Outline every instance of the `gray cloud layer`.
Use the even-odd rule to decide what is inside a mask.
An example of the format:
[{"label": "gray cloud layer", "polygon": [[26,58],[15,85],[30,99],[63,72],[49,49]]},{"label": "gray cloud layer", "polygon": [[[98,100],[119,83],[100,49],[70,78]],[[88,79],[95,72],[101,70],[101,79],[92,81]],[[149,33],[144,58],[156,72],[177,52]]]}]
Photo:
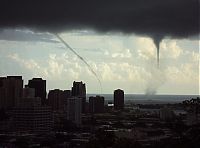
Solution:
[{"label": "gray cloud layer", "polygon": [[29,30],[25,30],[5,29],[0,29],[0,40],[15,41],[30,41],[35,42],[33,41],[38,42],[36,41],[44,42],[59,43],[59,42],[53,39],[55,38],[52,34],[46,33],[36,33]]},{"label": "gray cloud layer", "polygon": [[166,36],[174,38],[184,38],[196,35],[199,33],[199,14],[198,10],[199,6],[198,0],[21,0],[17,1],[9,0],[4,0],[0,5],[0,27],[28,27],[42,31],[59,32],[70,29],[78,29],[89,28],[94,29],[100,32],[108,32],[117,31],[127,33],[134,33],[143,35],[147,35],[155,39],[161,39]]}]

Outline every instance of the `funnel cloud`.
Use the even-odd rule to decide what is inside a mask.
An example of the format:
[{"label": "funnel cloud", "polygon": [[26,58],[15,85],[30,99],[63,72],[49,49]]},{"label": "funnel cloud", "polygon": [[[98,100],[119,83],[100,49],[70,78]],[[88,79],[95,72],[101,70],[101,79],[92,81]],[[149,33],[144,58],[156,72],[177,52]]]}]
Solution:
[{"label": "funnel cloud", "polygon": [[159,34],[153,36],[153,41],[156,47],[157,51],[157,66],[159,69],[159,64],[160,62],[159,63],[160,59],[159,61],[160,55],[159,56],[160,50],[160,42],[162,41],[163,37],[162,35],[157,35]]}]

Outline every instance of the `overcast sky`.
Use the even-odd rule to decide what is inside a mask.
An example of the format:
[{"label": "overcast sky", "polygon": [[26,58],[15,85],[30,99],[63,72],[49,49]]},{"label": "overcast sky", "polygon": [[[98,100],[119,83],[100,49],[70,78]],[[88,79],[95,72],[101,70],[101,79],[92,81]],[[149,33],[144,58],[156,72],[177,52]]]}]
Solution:
[{"label": "overcast sky", "polygon": [[[143,36],[137,36],[133,34],[125,35],[121,33],[100,34],[90,30],[76,30],[61,33],[60,36],[86,60],[97,74],[102,84],[102,93],[113,93],[113,90],[119,88],[124,89],[126,93],[146,93],[169,94],[199,94],[199,40],[195,39],[175,39],[165,38],[160,44],[160,68],[157,70],[156,57],[156,48],[151,38]],[[99,83],[93,74],[89,71],[88,67],[59,41],[53,34],[45,33],[35,33],[27,29],[9,29],[1,31],[0,50],[0,76],[13,75],[22,75],[26,84],[28,80],[34,77],[41,77],[47,80],[47,88],[50,89],[58,88],[63,89],[71,89],[72,83],[74,81],[82,81],[86,84],[88,93],[101,93]]]},{"label": "overcast sky", "polygon": [[[147,0],[116,0],[37,0],[21,0],[17,1],[9,0],[1,1],[0,10],[0,76],[13,75],[22,75],[26,84],[28,80],[34,77],[41,77],[47,80],[47,88],[50,89],[58,88],[63,89],[70,89],[73,81],[82,81],[86,83],[88,93],[101,93],[101,89],[98,79],[102,84],[102,93],[113,93],[113,90],[119,88],[124,89],[126,93],[167,94],[199,94],[199,32],[199,0]],[[157,69],[156,56],[158,48],[160,46],[160,67]],[[64,46],[68,44],[72,47],[71,51]]]}]

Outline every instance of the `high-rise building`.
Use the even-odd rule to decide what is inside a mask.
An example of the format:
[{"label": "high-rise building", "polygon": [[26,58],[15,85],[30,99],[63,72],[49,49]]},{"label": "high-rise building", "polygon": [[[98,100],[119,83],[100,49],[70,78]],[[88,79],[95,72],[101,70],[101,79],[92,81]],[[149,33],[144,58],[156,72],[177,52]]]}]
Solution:
[{"label": "high-rise building", "polygon": [[114,109],[117,110],[122,110],[124,107],[124,91],[120,89],[118,89],[114,91]]},{"label": "high-rise building", "polygon": [[43,106],[46,102],[46,80],[42,80],[42,78],[33,78],[33,79],[28,81],[28,87],[30,88],[34,88],[35,90],[35,97],[39,97],[41,98],[41,102]]},{"label": "high-rise building", "polygon": [[0,87],[0,110],[2,108],[6,108],[6,89],[4,87]]},{"label": "high-rise building", "polygon": [[71,90],[64,90],[64,99],[65,97],[64,102],[64,112],[68,111],[67,110],[68,97],[69,98],[71,98],[72,97]]},{"label": "high-rise building", "polygon": [[71,95],[70,90],[65,90],[53,89],[55,90],[50,90],[48,96],[48,105],[52,107],[52,110],[57,111],[64,111],[65,103],[68,98],[72,96]]},{"label": "high-rise building", "polygon": [[8,108],[13,107],[14,107],[16,103],[17,104],[22,96],[23,83],[22,76],[9,76],[5,77],[1,77],[0,80],[0,107]]},{"label": "high-rise building", "polygon": [[72,96],[78,97],[82,99],[82,112],[85,112],[85,108],[86,98],[86,86],[82,81],[80,82],[75,82],[74,80],[72,90]]},{"label": "high-rise building", "polygon": [[50,90],[48,94],[48,105],[51,106],[52,110],[54,111],[63,110],[64,106],[64,104],[63,91],[58,89],[53,89],[55,90]]},{"label": "high-rise building", "polygon": [[4,81],[8,78],[4,77],[0,77],[0,88],[3,87],[5,82]]},{"label": "high-rise building", "polygon": [[0,109],[5,107],[6,105],[6,90],[4,86],[4,85],[6,78],[7,77],[0,77]]},{"label": "high-rise building", "polygon": [[71,97],[73,98],[68,98],[67,109],[67,119],[73,122],[79,127],[81,126],[82,120],[82,99],[77,97]]},{"label": "high-rise building", "polygon": [[[41,98],[37,97],[35,97],[35,89],[33,88],[28,88],[26,85],[26,88],[24,88],[23,87],[22,96],[19,101],[15,104],[15,107],[20,106],[21,106],[23,103],[25,107],[25,105],[30,106],[29,104],[35,102],[33,103],[38,102],[36,103],[40,105],[42,105],[40,104],[42,103],[37,101],[41,101]],[[32,99],[35,98],[35,100]]]},{"label": "high-rise building", "polygon": [[52,124],[53,126],[52,119],[52,115],[51,108],[47,106],[43,105],[42,107],[41,102],[41,98],[37,97],[29,97],[25,98],[22,98],[18,104],[11,110],[11,114],[13,118],[14,126],[14,128],[16,132],[29,133],[44,133],[48,132],[52,130]]},{"label": "high-rise building", "polygon": [[90,113],[103,113],[104,111],[104,97],[100,96],[96,96],[96,97],[91,96],[90,98],[89,96],[89,109]]}]

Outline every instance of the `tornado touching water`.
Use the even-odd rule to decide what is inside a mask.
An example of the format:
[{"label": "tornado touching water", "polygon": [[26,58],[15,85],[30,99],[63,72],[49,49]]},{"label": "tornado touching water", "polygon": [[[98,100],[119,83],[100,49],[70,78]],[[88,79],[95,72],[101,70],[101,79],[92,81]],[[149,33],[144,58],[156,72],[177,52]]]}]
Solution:
[{"label": "tornado touching water", "polygon": [[89,70],[95,77],[97,80],[99,84],[101,93],[102,93],[102,85],[100,80],[98,76],[94,70],[92,68],[83,57],[78,54],[70,45],[69,47],[69,44],[64,41],[58,34],[54,34],[67,48],[71,51],[85,64]]},{"label": "tornado touching water", "polygon": [[[157,55],[156,54],[157,65],[151,65],[152,62],[148,61],[146,64],[147,69],[150,75],[150,77],[145,81],[147,82],[145,92],[148,97],[150,95],[154,95],[158,92],[157,91],[162,84],[164,84],[165,80],[166,80],[166,76],[165,73],[162,68],[164,67],[160,67],[160,44],[162,40],[164,37],[160,34],[154,34],[152,37],[155,47],[156,47]],[[151,59],[149,60],[153,60],[155,59]]]}]

